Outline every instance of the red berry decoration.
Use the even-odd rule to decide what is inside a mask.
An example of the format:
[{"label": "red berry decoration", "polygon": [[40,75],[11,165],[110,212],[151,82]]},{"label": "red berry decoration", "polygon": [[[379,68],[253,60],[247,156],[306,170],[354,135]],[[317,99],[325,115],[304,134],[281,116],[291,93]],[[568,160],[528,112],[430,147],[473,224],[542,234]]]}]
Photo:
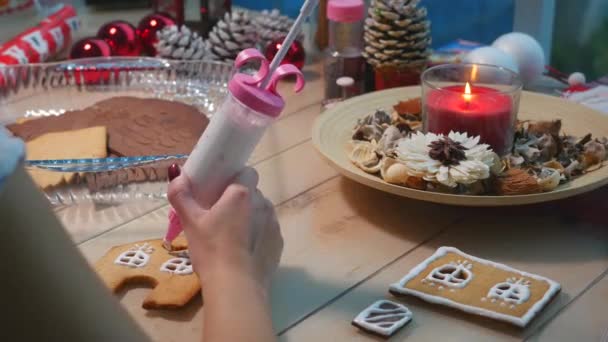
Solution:
[{"label": "red berry decoration", "polygon": [[138,23],[137,30],[145,54],[152,56],[156,56],[156,49],[154,46],[157,41],[157,37],[156,33],[167,26],[176,25],[175,21],[168,15],[161,13],[155,13],[145,17]]},{"label": "red berry decoration", "polygon": [[137,32],[134,26],[128,22],[119,20],[110,22],[102,26],[97,33],[97,37],[106,41],[112,49],[112,55],[121,56],[139,56],[141,52],[141,46]]},{"label": "red berry decoration", "polygon": [[[301,42],[295,40],[292,44],[287,53],[281,64],[292,64],[298,68],[298,69],[302,69],[305,63],[306,54],[303,46]],[[285,37],[281,37],[272,41],[265,49],[265,55],[268,60],[271,61],[277,53],[281,47]]]},{"label": "red berry decoration", "polygon": [[95,57],[107,57],[111,55],[111,49],[108,43],[104,40],[93,37],[87,37],[89,38],[84,38],[76,42],[72,47],[70,54],[70,59],[88,58]]}]

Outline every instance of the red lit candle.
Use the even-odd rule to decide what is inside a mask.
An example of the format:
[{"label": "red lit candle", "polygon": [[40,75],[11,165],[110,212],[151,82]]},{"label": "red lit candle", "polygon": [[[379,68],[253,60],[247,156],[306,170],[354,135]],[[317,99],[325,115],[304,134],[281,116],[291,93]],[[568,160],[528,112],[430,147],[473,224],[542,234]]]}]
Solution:
[{"label": "red lit candle", "polygon": [[489,144],[498,155],[505,155],[512,144],[514,129],[513,103],[511,97],[493,88],[471,85],[467,82],[465,86],[450,86],[438,89],[431,89],[426,97],[426,131],[438,134],[449,134],[450,131],[467,133],[474,136],[480,136],[483,143]]}]

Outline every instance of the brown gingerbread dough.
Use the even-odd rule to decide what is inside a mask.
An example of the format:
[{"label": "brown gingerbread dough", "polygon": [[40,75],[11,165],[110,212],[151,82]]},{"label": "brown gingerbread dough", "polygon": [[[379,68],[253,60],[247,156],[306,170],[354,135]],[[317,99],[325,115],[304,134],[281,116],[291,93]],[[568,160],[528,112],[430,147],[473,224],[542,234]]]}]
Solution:
[{"label": "brown gingerbread dough", "polygon": [[158,99],[129,97],[114,97],[95,104],[82,110],[67,111],[64,115],[44,117],[8,125],[7,128],[15,135],[27,141],[46,133],[73,130],[98,126],[107,127],[109,152],[117,156],[127,156],[185,154],[190,153],[209,122],[208,118],[195,107],[183,103]]}]

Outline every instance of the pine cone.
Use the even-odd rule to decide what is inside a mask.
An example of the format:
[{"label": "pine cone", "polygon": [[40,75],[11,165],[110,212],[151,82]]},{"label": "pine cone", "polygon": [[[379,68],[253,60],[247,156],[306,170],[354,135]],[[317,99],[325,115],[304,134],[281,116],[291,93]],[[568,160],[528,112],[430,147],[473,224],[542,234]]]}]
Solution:
[{"label": "pine cone", "polygon": [[[294,22],[291,18],[280,14],[280,10],[274,9],[272,11],[264,10],[259,15],[254,18],[254,22],[260,43],[262,48],[266,48],[270,42],[283,37],[287,35]],[[297,39],[301,41],[303,40],[303,34],[300,34]]]},{"label": "pine cone", "polygon": [[195,32],[193,32],[184,25],[180,29],[175,25],[164,27],[161,31],[157,32],[158,41],[156,44],[157,56],[170,59],[193,60],[202,60],[206,53],[205,44],[200,36]]},{"label": "pine cone", "polygon": [[255,47],[256,43],[256,29],[248,14],[242,11],[234,11],[231,13],[226,13],[224,18],[217,23],[209,34],[209,37],[206,42],[206,47],[209,54],[209,58],[214,60],[229,61],[233,61],[241,50]]},{"label": "pine cone", "polygon": [[417,68],[424,67],[430,54],[431,39],[430,34],[430,23],[427,19],[427,8],[418,6],[420,0],[403,0],[399,1],[389,0],[372,0],[365,24],[364,38],[365,44],[364,56],[369,64],[377,68],[382,67]]}]

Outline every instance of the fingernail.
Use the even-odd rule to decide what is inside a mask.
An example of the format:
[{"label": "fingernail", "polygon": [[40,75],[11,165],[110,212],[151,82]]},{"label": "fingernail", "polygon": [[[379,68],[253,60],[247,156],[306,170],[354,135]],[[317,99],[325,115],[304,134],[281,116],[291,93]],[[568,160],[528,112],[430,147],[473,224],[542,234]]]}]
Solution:
[{"label": "fingernail", "polygon": [[171,181],[176,178],[181,174],[181,170],[179,165],[177,164],[172,164],[168,169],[168,175],[169,181]]}]

